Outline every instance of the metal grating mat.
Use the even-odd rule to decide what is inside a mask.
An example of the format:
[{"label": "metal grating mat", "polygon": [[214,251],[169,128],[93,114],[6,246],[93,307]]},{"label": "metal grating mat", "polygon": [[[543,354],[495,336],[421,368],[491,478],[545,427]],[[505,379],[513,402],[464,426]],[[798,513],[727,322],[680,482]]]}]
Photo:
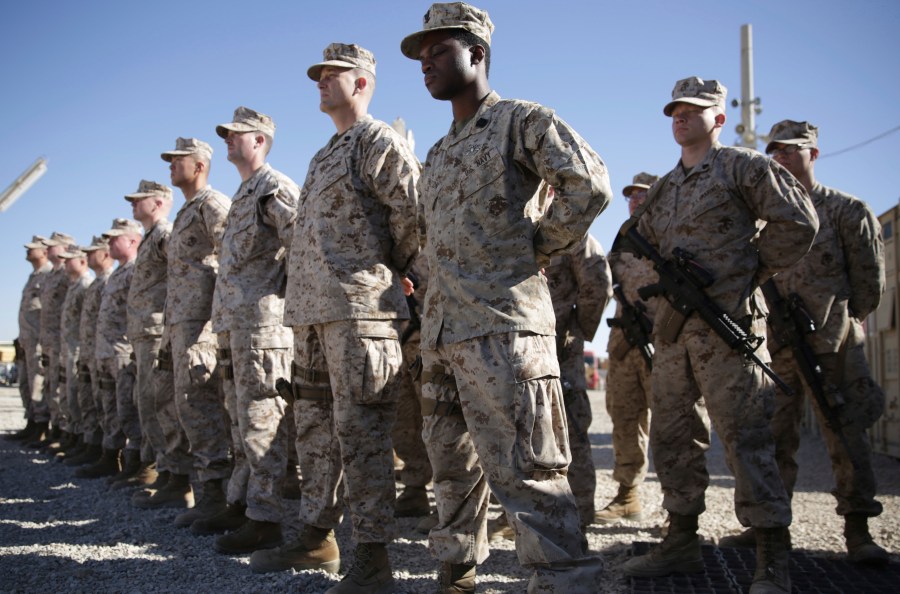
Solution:
[{"label": "metal grating mat", "polygon": [[[900,564],[889,564],[884,567],[874,568],[852,564],[843,559],[818,556],[799,550],[793,550],[790,568],[793,594],[833,594],[837,593],[894,594],[900,591]],[[697,574],[677,574],[655,578],[628,578],[631,592],[638,594],[743,594],[749,591],[755,567],[755,550],[748,548],[720,548],[710,545],[702,545],[701,550],[707,571]],[[637,542],[632,545],[632,555],[641,555],[646,553],[653,543]]]}]

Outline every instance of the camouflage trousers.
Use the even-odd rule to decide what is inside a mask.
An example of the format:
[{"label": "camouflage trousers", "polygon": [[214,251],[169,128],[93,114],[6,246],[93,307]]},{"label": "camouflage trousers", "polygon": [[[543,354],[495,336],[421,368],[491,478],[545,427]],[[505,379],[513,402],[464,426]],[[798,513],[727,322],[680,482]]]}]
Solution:
[{"label": "camouflage trousers", "polygon": [[106,449],[120,449],[124,448],[141,450],[141,432],[137,409],[134,399],[135,365],[130,359],[130,355],[120,355],[113,357],[97,358],[98,390],[98,399],[102,405],[101,427],[103,432],[102,446]]},{"label": "camouflage trousers", "polygon": [[26,358],[17,358],[15,360],[18,372],[18,389],[24,412],[24,417],[31,419],[28,411],[30,400],[30,388],[31,390],[30,378]]},{"label": "camouflage trousers", "polygon": [[421,385],[420,381],[414,378],[410,368],[420,353],[419,331],[415,330],[402,345],[403,362],[398,383],[397,410],[396,419],[391,434],[393,445],[398,457],[403,461],[403,466],[398,480],[406,487],[424,487],[431,481],[432,475],[431,464],[422,438]]},{"label": "camouflage trousers", "polygon": [[778,390],[772,428],[776,441],[776,458],[787,493],[792,496],[798,470],[795,455],[799,446],[804,397],[809,399],[815,412],[831,460],[836,486],[832,493],[837,501],[836,511],[839,515],[858,514],[877,517],[882,511],[882,505],[875,498],[877,485],[872,465],[870,444],[866,431],[882,413],[885,399],[882,389],[874,382],[864,351],[864,332],[860,324],[854,320],[848,334],[838,352],[817,355],[827,383],[837,388],[845,400],[840,417],[846,446],[828,425],[820,407],[804,379],[789,348],[782,349],[773,356],[773,369],[796,393],[791,397]]},{"label": "camouflage trousers", "polygon": [[168,326],[167,331],[170,340],[174,375],[175,402],[178,419],[189,444],[192,463],[198,482],[221,479],[227,479],[231,473],[231,464],[228,458],[229,449],[232,439],[230,432],[230,421],[225,405],[221,379],[217,370],[217,341],[208,321],[186,321]]},{"label": "camouflage trousers", "polygon": [[567,424],[571,461],[568,470],[567,477],[577,504],[583,527],[594,523],[595,508],[594,499],[596,488],[596,472],[593,460],[589,431],[593,418],[586,383],[584,369],[584,338],[567,333],[562,339],[557,338],[560,370]]},{"label": "camouflage trousers", "polygon": [[612,440],[614,455],[613,480],[626,487],[636,487],[644,481],[648,467],[648,450],[651,400],[652,396],[651,381],[651,372],[638,348],[630,348],[622,359],[610,358],[607,378],[606,397],[606,409],[612,421]]},{"label": "camouflage trousers", "polygon": [[101,445],[103,433],[101,427],[102,404],[97,397],[99,393],[99,375],[96,365],[96,360],[92,360],[90,364],[80,363],[78,377],[78,401],[82,419],[82,432],[84,436],[85,443],[92,445]]},{"label": "camouflage trousers", "polygon": [[42,359],[47,363],[44,369],[44,379],[41,396],[39,400],[34,401],[37,418],[49,421],[53,426],[58,426],[60,421],[59,372],[60,354],[58,348],[42,347]]},{"label": "camouflage trousers", "polygon": [[247,517],[257,521],[282,522],[282,503],[280,490],[285,474],[288,459],[287,427],[291,418],[287,415],[288,403],[275,390],[276,379],[288,376],[291,356],[290,329],[279,326],[252,329],[240,329],[218,334],[219,346],[229,355],[219,360],[220,367],[230,368],[223,383],[226,399],[226,405],[239,445],[235,445],[234,468],[228,487],[227,497],[229,503],[245,502]]},{"label": "camouflage trousers", "polygon": [[79,350],[77,346],[73,348],[63,344],[61,353],[60,396],[60,405],[62,421],[61,428],[73,434],[82,434],[82,415],[78,400],[79,383],[77,378],[78,370],[77,363],[79,356]]},{"label": "camouflage trousers", "polygon": [[[500,502],[516,535],[516,548],[519,562],[528,568],[570,566],[584,561],[579,514],[566,474],[570,456],[558,362],[553,338],[524,332],[509,333],[475,338],[452,344],[439,344],[436,350],[423,349],[423,406],[429,414],[424,417],[423,435],[434,470],[434,485],[439,521],[429,534],[429,550],[444,563],[482,563],[489,554],[486,526],[488,506],[488,487]],[[458,388],[458,402],[450,400]]]},{"label": "camouflage trousers", "polygon": [[179,423],[174,398],[174,377],[171,369],[161,369],[158,365],[158,358],[161,346],[161,338],[157,336],[144,336],[132,341],[136,367],[135,400],[141,424],[142,440],[142,461],[149,463],[155,461],[159,470],[166,470],[176,474],[190,474],[191,464],[187,440]]},{"label": "camouflage trousers", "polygon": [[49,416],[42,415],[40,404],[43,398],[44,371],[41,362],[41,348],[37,340],[20,337],[20,342],[25,353],[28,391],[22,398],[28,400],[25,404],[26,418],[36,422],[44,422],[49,420]]},{"label": "camouflage trousers", "polygon": [[[704,494],[709,482],[704,456],[710,442],[709,422],[703,414],[704,402],[713,425],[724,446],[727,463],[735,479],[734,499],[736,516],[742,525],[764,528],[789,526],[791,521],[790,503],[778,472],[770,423],[774,408],[774,385],[759,367],[727,347],[723,340],[695,315],[688,320],[675,342],[657,340],[651,379],[653,391],[650,439],[654,462],[664,495],[663,507],[670,512],[685,515],[698,515],[705,510]],[[759,336],[765,336],[765,321],[757,318],[750,331]],[[764,343],[757,352],[765,355]]]},{"label": "camouflage trousers", "polygon": [[343,481],[344,498],[351,514],[355,543],[385,543],[393,540],[396,529],[394,515],[395,490],[391,434],[396,414],[396,403],[402,358],[397,320],[348,320],[294,328],[294,412],[297,431],[296,445],[302,479],[301,521],[324,528],[335,528],[340,519],[339,483]]}]

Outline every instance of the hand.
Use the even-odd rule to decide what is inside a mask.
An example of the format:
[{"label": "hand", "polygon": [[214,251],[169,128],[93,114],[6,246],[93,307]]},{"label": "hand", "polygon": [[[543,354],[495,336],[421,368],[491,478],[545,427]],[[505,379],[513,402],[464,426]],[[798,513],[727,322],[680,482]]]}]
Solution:
[{"label": "hand", "polygon": [[413,283],[409,278],[403,277],[401,279],[402,289],[405,296],[408,297],[412,295],[415,291]]}]

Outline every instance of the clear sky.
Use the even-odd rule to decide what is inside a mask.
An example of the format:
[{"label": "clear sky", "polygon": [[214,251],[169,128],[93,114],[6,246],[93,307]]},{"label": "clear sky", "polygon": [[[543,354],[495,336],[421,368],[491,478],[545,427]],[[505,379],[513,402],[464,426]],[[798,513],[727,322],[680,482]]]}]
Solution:
[{"label": "clear sky", "polygon": [[[0,249],[6,269],[0,288],[0,341],[15,338],[21,290],[31,269],[22,246],[32,235],[64,230],[84,243],[108,228],[113,217],[131,216],[123,195],[134,191],[142,178],[168,183],[168,169],[158,154],[173,147],[176,136],[196,136],[214,146],[211,184],[231,196],[240,181],[213,129],[242,104],[271,115],[278,126],[270,163],[302,184],[310,158],[335,132],[330,119],[318,110],[318,93],[304,73],[330,42],[357,43],[375,52],[379,77],[371,114],[388,122],[402,116],[414,133],[419,157],[450,128],[450,104],[433,100],[425,90],[418,65],[398,52],[401,38],[420,29],[429,2],[343,0],[339,2],[209,0],[137,2],[39,0],[3,3],[0,70],[3,127],[0,131],[0,187],[5,187],[39,156],[49,159],[48,173],[0,218]],[[740,96],[740,26],[753,24],[755,92],[763,101],[757,129],[763,134],[780,119],[808,120],[820,127],[819,181],[864,198],[878,215],[896,205],[900,190],[900,132],[831,159],[826,156],[900,125],[900,3],[895,0],[810,0],[587,1],[485,0],[476,4],[488,10],[496,27],[492,43],[491,85],[501,96],[533,100],[554,108],[605,158],[617,198],[590,229],[607,249],[627,212],[621,190],[639,170],[662,174],[677,164],[678,152],[662,109],[676,80],[692,75],[718,79],[729,88],[729,99]],[[740,111],[729,107],[722,143],[735,144]],[[605,323],[594,342],[597,350],[605,351]],[[176,189],[176,209],[183,200]]]}]

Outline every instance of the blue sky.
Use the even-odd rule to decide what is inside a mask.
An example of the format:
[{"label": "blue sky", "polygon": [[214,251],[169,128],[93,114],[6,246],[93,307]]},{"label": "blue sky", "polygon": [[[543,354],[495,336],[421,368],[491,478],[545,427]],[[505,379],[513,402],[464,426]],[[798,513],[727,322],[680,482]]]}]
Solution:
[{"label": "blue sky", "polygon": [[[34,233],[69,232],[84,244],[130,210],[123,198],[144,178],[168,183],[168,170],[158,153],[171,149],[177,136],[197,136],[214,145],[211,184],[230,196],[240,181],[215,133],[215,125],[230,120],[234,108],[243,104],[273,116],[278,128],[269,162],[302,184],[310,158],[334,133],[330,119],[318,111],[318,93],[304,73],[330,42],[357,43],[375,52],[379,79],[371,114],[388,122],[401,115],[415,134],[419,158],[450,128],[450,105],[433,100],[424,89],[418,65],[398,52],[402,37],[419,29],[428,2],[408,1],[277,2],[273,1],[114,2],[37,0],[3,3],[0,72],[4,85],[0,103],[6,121],[0,134],[0,188],[10,183],[40,155],[49,160],[48,173],[0,218],[0,251],[5,257],[5,278],[0,287],[0,341],[15,338],[21,289],[30,271],[22,246]],[[763,101],[757,129],[762,134],[782,118],[809,120],[820,127],[820,147],[823,157],[900,125],[900,36],[900,4],[894,0],[834,1],[583,1],[490,0],[477,4],[490,12],[494,25],[491,84],[502,96],[534,100],[556,109],[606,160],[617,199],[592,226],[592,233],[608,248],[627,211],[619,191],[641,170],[662,174],[676,165],[679,154],[662,111],[675,80],[693,75],[718,79],[729,88],[729,99],[740,96],[740,25],[753,24],[755,92]],[[862,197],[878,215],[896,205],[900,191],[900,132],[856,150],[819,161],[818,180]],[[730,108],[722,142],[733,144],[740,110]],[[606,324],[593,342],[598,350],[605,350]]]}]

